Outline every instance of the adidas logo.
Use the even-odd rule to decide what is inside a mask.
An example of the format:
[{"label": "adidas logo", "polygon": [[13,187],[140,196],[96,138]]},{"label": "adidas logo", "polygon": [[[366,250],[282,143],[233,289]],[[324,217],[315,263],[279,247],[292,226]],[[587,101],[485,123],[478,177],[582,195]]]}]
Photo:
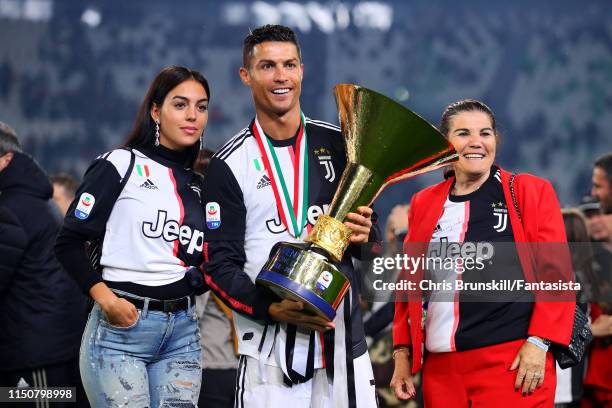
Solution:
[{"label": "adidas logo", "polygon": [[271,183],[270,179],[267,174],[264,174],[258,183],[256,188],[259,189],[263,188],[270,185]]},{"label": "adidas logo", "polygon": [[501,173],[499,169],[495,172],[494,176],[497,181],[501,183],[502,181],[501,177]]},{"label": "adidas logo", "polygon": [[151,180],[147,179],[146,180],[143,184],[140,185],[141,188],[154,189],[158,189],[158,188]]},{"label": "adidas logo", "polygon": [[198,198],[201,198],[201,188],[199,186],[191,184],[189,184],[190,189],[195,192],[198,196]]}]

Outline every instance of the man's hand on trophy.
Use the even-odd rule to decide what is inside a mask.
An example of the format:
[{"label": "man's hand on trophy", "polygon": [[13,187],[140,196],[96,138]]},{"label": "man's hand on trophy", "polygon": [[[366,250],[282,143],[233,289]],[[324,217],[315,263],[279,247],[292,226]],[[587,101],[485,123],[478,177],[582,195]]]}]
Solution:
[{"label": "man's hand on trophy", "polygon": [[373,213],[372,208],[365,206],[361,206],[357,208],[357,213],[348,213],[344,222],[345,225],[352,230],[352,234],[350,238],[351,243],[358,244],[367,243],[372,225],[371,217]]},{"label": "man's hand on trophy", "polygon": [[290,323],[299,326],[304,327],[321,332],[334,328],[335,328],[335,324],[321,317],[311,314],[304,310],[303,302],[285,299],[280,302],[276,302],[271,304],[268,310],[269,315],[273,320],[277,321]]}]

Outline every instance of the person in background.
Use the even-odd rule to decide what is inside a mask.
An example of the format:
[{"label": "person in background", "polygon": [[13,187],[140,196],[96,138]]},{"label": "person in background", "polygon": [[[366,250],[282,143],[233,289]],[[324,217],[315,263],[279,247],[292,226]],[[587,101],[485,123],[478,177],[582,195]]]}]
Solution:
[{"label": "person in background", "polygon": [[[597,287],[601,296],[598,300],[603,300],[607,299],[612,302],[612,214],[603,214],[600,208],[598,199],[592,196],[584,196],[578,208],[585,216],[589,238],[592,243],[592,247],[594,260],[592,280],[588,281],[586,285]],[[594,299],[590,294],[589,301]]]},{"label": "person in background", "polygon": [[[487,296],[500,296],[496,293],[455,291],[452,284],[449,292],[433,290],[428,293],[426,314],[421,296],[410,301],[397,301],[393,331],[394,341],[395,372],[391,384],[399,398],[407,399],[416,395],[411,375],[421,369],[423,342],[427,352],[423,369],[423,392],[425,407],[466,408],[471,406],[522,407],[550,406],[554,403],[555,383],[555,362],[548,349],[552,342],[564,345],[569,345],[573,322],[575,301],[553,302],[534,299],[524,291],[511,291],[504,300],[487,300]],[[528,174],[520,174],[511,182],[512,175],[494,164],[499,136],[493,112],[484,103],[474,100],[462,100],[449,105],[442,115],[440,131],[454,147],[460,158],[453,164],[454,174],[442,182],[419,192],[412,197],[405,251],[412,256],[444,257],[436,254],[443,246],[458,243],[468,248],[482,242],[495,244],[495,256],[479,270],[459,270],[458,264],[428,270],[433,276],[454,281],[489,282],[495,279],[534,281],[539,271],[547,271],[549,279],[570,278],[571,262],[565,246],[566,238],[559,204],[551,184],[547,181]],[[532,268],[530,253],[517,243],[561,243],[561,247],[551,256],[538,252],[535,260],[537,268]],[[424,279],[424,271],[420,267],[414,273],[417,280]],[[430,249],[422,255],[419,245]]]},{"label": "person in background", "polygon": [[[203,134],[208,120],[209,84],[201,73],[182,66],[172,66],[164,69],[154,78],[142,103],[124,148],[110,151],[99,156],[88,169],[67,214],[56,244],[57,257],[82,290],[95,300],[82,340],[80,358],[81,376],[90,402],[94,407],[117,406],[141,407],[192,406],[197,404],[201,383],[201,358],[200,335],[195,308],[195,296],[205,291],[200,266],[203,260],[204,222],[201,200],[202,186],[201,177],[191,170],[203,143]],[[99,242],[92,252],[99,261],[101,273],[90,261],[85,250],[85,242]]]},{"label": "person in background", "polygon": [[[23,152],[16,134],[7,124],[0,123],[0,387],[79,387],[78,360],[78,349],[82,332],[85,324],[87,299],[80,292],[77,286],[61,268],[53,253],[53,245],[61,224],[56,215],[58,211],[52,201],[52,185],[47,175],[31,157]],[[84,395],[76,394],[80,406],[86,406]],[[74,406],[74,403],[58,403],[54,406]],[[24,403],[19,406],[35,406],[35,403]]]},{"label": "person in background", "polygon": [[[593,253],[591,245],[585,215],[578,209],[562,209],[563,218],[568,242],[571,248],[572,262],[577,281],[581,283],[583,289],[577,295],[577,302],[584,312],[588,315],[588,303],[584,303],[585,299],[591,296],[593,290],[598,289],[591,287],[593,276]],[[557,364],[556,366],[557,382],[555,394],[555,408],[578,408],[583,394],[583,386],[586,364],[585,358],[579,364],[571,368],[563,369]]]},{"label": "person in background", "polygon": [[591,195],[599,202],[600,213],[590,217],[590,232],[594,241],[596,266],[597,270],[595,272],[599,293],[594,293],[591,305],[591,328],[594,338],[589,357],[589,363],[585,380],[585,395],[581,407],[586,408],[612,407],[612,352],[612,298],[611,294],[612,274],[612,153],[607,153],[596,160],[593,167]]},{"label": "person in background", "polygon": [[[374,299],[372,307],[364,316],[364,326],[365,332],[369,345],[378,340],[390,331],[394,313],[394,303],[393,299],[381,299],[376,297],[376,293],[367,293],[367,296]],[[387,219],[385,231],[385,251],[378,256],[389,257],[395,257],[406,235],[408,227],[408,205],[396,205],[391,211]],[[397,276],[389,276],[385,275],[382,279],[385,281],[393,281]],[[377,380],[378,387],[385,387],[388,381],[381,381]],[[371,274],[374,279],[381,279],[380,275]],[[371,288],[373,283],[367,282],[363,285]],[[368,279],[368,276],[363,276],[364,281]],[[398,271],[391,271],[394,273]]]},{"label": "person in background", "polygon": [[202,335],[201,344],[203,352],[202,375],[203,384],[200,394],[198,406],[209,408],[229,408],[234,406],[235,392],[235,383],[239,361],[238,357],[237,340],[232,311],[212,292],[207,292],[197,298],[197,307],[200,327]]},{"label": "person in background", "polygon": [[598,205],[599,210],[591,212],[588,219],[589,232],[593,241],[598,243],[594,246],[596,265],[596,273],[601,283],[606,286],[607,292],[606,296],[607,300],[612,302],[612,152],[602,156],[595,161],[593,169],[591,194],[593,199]]},{"label": "person in background", "polygon": [[59,208],[63,216],[67,213],[69,205],[73,202],[79,183],[76,178],[66,173],[51,175],[51,180],[53,187],[53,199]]},{"label": "person in background", "polygon": [[587,195],[582,197],[581,201],[577,208],[584,216],[587,224],[587,229],[589,233],[589,238],[594,238],[592,223],[597,222],[596,218],[602,215],[599,204],[599,202],[596,198],[591,195]]},{"label": "person in background", "polygon": [[600,156],[595,162],[593,166],[591,195],[599,201],[602,214],[612,214],[612,152]]},{"label": "person in background", "polygon": [[[381,298],[380,294],[369,294],[374,300],[370,311],[364,314],[364,327],[376,383],[376,390],[380,408],[406,406],[406,402],[399,400],[389,385],[393,374],[394,364],[392,357],[392,326],[395,303],[392,296]],[[386,221],[385,234],[385,251],[378,256],[389,257],[394,257],[402,251],[402,245],[408,230],[408,204],[398,204],[392,208]],[[397,271],[385,271],[384,275],[370,274],[374,279],[381,279],[385,282],[393,282],[397,277]],[[420,378],[414,377],[414,381],[417,392],[417,405],[420,388]],[[372,283],[363,285],[372,287]],[[366,280],[367,276],[362,277]]]},{"label": "person in background", "polygon": [[[206,292],[196,298],[196,308],[199,319],[200,331],[202,335],[200,342],[202,349],[202,386],[197,406],[209,408],[220,408],[233,407],[235,395],[235,382],[238,366],[237,339],[233,321],[232,311],[215,295],[211,292]],[[193,169],[205,178],[208,165],[215,152],[209,149],[204,149],[199,154]]]}]

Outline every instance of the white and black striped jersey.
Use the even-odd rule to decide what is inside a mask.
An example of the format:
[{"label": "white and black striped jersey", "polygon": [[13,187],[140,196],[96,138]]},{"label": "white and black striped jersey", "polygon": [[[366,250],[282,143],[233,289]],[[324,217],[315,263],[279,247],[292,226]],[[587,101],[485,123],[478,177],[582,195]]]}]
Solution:
[{"label": "white and black striped jersey", "polygon": [[[494,166],[488,179],[479,189],[469,194],[459,196],[449,195],[443,207],[443,212],[434,230],[429,248],[429,256],[439,256],[440,246],[446,243],[491,243],[495,249],[495,254],[490,263],[484,261],[482,269],[472,268],[459,275],[455,269],[438,269],[430,272],[430,277],[439,282],[445,280],[449,282],[459,279],[471,282],[486,282],[498,279],[514,280],[524,279],[515,246],[513,245],[514,235],[508,217],[507,204],[504,197],[499,170]],[[496,293],[452,291],[434,291],[428,294],[426,321],[426,349],[431,352],[443,352],[467,350],[501,343],[526,337],[531,315],[533,304],[521,298],[529,295],[525,292],[505,293],[518,301],[497,301]]]},{"label": "white and black striped jersey", "polygon": [[[155,148],[133,150],[135,160],[131,173],[126,175],[131,156],[130,151],[123,149],[114,150],[98,157],[88,169],[65,218],[64,226],[58,238],[56,253],[68,271],[77,281],[86,293],[93,284],[103,280],[111,287],[130,290],[140,295],[166,299],[189,294],[191,290],[183,280],[186,270],[191,266],[199,267],[202,263],[202,250],[204,239],[204,218],[200,199],[202,183],[192,171],[184,167],[186,153],[173,151],[160,146]],[[84,253],[82,242],[103,239],[100,263],[103,269],[101,277],[94,272]],[[124,176],[129,178],[122,191],[121,182]]]},{"label": "white and black striped jersey", "polygon": [[[275,243],[283,241],[296,242],[281,221],[269,177],[262,161],[262,156],[252,130],[254,121],[249,126],[228,141],[211,160],[206,176],[204,200],[207,214],[206,247],[205,252],[206,264],[205,273],[208,284],[228,306],[240,313],[235,313],[235,324],[239,340],[239,353],[257,358],[264,333],[275,327],[269,324],[267,311],[270,304],[278,300],[266,289],[255,286],[254,282]],[[346,164],[345,146],[339,128],[327,123],[306,118],[308,166],[308,199],[307,224],[302,235],[304,239],[316,221],[318,216],[327,210]],[[356,290],[352,290],[351,315],[352,324],[346,329],[351,339],[354,359],[367,351]],[[293,166],[291,165],[297,134],[291,139],[279,141],[268,138],[273,145],[289,190],[293,189]],[[358,283],[349,254],[345,256],[339,267],[349,278],[354,289]],[[322,335],[316,345],[315,367],[321,367],[321,351],[324,341]]]}]

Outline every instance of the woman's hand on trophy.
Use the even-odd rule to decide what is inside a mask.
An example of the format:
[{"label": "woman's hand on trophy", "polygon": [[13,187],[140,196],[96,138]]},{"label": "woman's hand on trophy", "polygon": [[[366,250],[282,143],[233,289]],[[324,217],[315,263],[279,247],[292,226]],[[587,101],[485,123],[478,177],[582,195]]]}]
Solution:
[{"label": "woman's hand on trophy", "polygon": [[352,244],[358,244],[367,243],[372,225],[371,217],[373,213],[372,208],[365,206],[361,206],[357,208],[357,213],[348,213],[344,222],[345,226],[351,229],[352,233],[350,240]]},{"label": "woman's hand on trophy", "polygon": [[285,299],[280,302],[276,302],[271,304],[268,310],[269,315],[273,320],[277,321],[290,323],[299,326],[304,327],[321,332],[334,328],[335,328],[335,324],[321,317],[313,315],[305,311],[304,310],[303,302]]}]

